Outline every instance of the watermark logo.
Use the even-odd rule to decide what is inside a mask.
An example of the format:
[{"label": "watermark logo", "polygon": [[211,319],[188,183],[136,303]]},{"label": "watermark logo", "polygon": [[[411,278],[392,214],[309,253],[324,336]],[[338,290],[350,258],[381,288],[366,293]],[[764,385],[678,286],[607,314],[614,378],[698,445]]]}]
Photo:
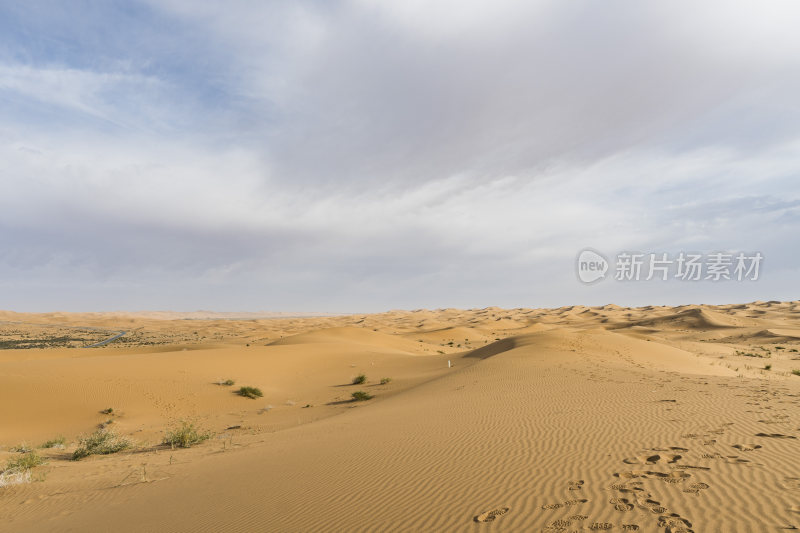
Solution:
[{"label": "watermark logo", "polygon": [[584,249],[579,254],[577,258],[577,274],[581,282],[588,284],[594,283],[604,279],[609,267],[609,262],[603,255],[591,249]]},{"label": "watermark logo", "polygon": [[[746,253],[740,252],[735,253],[717,252],[705,254],[688,252],[681,252],[674,254],[664,252],[650,253],[628,252],[619,252],[615,258],[613,279],[617,281],[667,281],[671,279],[682,281],[758,281],[764,256],[759,252]],[[587,248],[580,252],[577,259],[577,273],[581,282],[589,284],[605,279],[610,266],[608,260],[599,252]]]}]

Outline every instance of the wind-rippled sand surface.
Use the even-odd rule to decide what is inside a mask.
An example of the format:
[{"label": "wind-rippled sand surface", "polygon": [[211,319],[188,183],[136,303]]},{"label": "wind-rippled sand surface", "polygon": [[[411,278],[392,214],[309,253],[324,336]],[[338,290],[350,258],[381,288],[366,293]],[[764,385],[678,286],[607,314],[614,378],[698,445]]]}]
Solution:
[{"label": "wind-rippled sand surface", "polygon": [[[271,318],[158,314],[0,314],[0,338],[7,349],[0,351],[0,463],[19,456],[10,449],[25,441],[32,448],[58,435],[66,436],[67,447],[37,450],[49,463],[33,469],[30,482],[0,488],[0,531],[545,531],[762,532],[800,528],[800,375],[800,302],[758,302],[743,305],[624,308],[616,306],[549,309],[401,311],[370,315]],[[71,461],[78,437],[104,424],[138,443],[132,451]],[[187,418],[216,435],[194,448],[174,450],[158,445],[166,429]],[[252,400],[234,394],[240,385],[260,387],[264,397]],[[80,348],[122,332],[126,335],[100,348]],[[375,396],[365,403],[348,401],[357,389]],[[362,372],[369,378],[365,385],[349,385]],[[216,384],[230,378],[235,386]]]}]

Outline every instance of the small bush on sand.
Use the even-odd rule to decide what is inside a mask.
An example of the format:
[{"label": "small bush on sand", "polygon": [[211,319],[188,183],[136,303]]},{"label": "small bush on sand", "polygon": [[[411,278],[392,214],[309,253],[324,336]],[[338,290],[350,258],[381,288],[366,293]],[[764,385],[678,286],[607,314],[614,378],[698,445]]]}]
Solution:
[{"label": "small bush on sand", "polygon": [[5,471],[10,472],[25,472],[37,466],[43,465],[47,462],[34,451],[32,451],[16,459],[10,459],[7,463]]},{"label": "small bush on sand", "polygon": [[132,443],[129,439],[118,436],[114,431],[103,429],[99,429],[92,434],[79,437],[79,446],[74,452],[72,456],[73,460],[78,460],[91,455],[104,455],[117,453],[131,447]]},{"label": "small bush on sand", "polygon": [[361,374],[352,379],[352,383],[353,385],[357,385],[366,383],[367,379],[367,378],[365,374]]},{"label": "small bush on sand", "polygon": [[247,386],[242,386],[236,393],[240,395],[251,399],[255,399],[259,397],[263,397],[263,393],[259,388]]},{"label": "small bush on sand", "polygon": [[27,444],[27,443],[23,442],[18,445],[11,447],[10,450],[11,452],[22,453],[28,453],[32,451],[31,447]]},{"label": "small bush on sand", "polygon": [[771,364],[767,364],[764,366],[764,370],[768,371],[771,370],[772,366]]},{"label": "small bush on sand", "polygon": [[218,382],[219,385],[224,386],[233,386],[235,383],[235,381],[231,379],[226,379],[226,380]]},{"label": "small bush on sand", "polygon": [[362,391],[357,391],[352,393],[352,399],[355,401],[365,401],[373,398],[373,396],[366,392]]},{"label": "small bush on sand", "polygon": [[793,375],[800,376],[800,370],[796,369],[795,369],[791,371]]},{"label": "small bush on sand", "polygon": [[193,422],[181,421],[180,426],[167,432],[162,443],[171,446],[173,449],[177,447],[184,448],[188,448],[196,444],[203,442],[211,437],[211,432],[203,431],[197,428]]},{"label": "small bush on sand", "polygon": [[385,385],[391,382],[392,380],[392,379],[388,377],[383,377],[385,378],[381,378],[380,383],[381,385]]},{"label": "small bush on sand", "polygon": [[54,448],[63,448],[66,444],[66,440],[64,436],[58,436],[49,440],[42,444],[41,448],[47,449]]},{"label": "small bush on sand", "polygon": [[101,414],[111,415],[114,411],[113,408],[110,407],[100,411]]}]

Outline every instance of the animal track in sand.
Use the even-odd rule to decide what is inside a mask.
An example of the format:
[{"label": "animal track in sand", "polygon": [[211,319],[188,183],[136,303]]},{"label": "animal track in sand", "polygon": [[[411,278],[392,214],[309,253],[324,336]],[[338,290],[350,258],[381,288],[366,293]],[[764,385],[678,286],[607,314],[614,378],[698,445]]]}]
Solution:
[{"label": "animal track in sand", "polygon": [[621,527],[623,531],[637,531],[640,529],[639,525],[635,524],[622,524]]},{"label": "animal track in sand", "polygon": [[763,433],[759,433],[754,436],[761,437],[775,438],[792,439],[796,439],[796,436],[791,435],[787,435],[775,433],[771,434]]},{"label": "animal track in sand", "polygon": [[502,507],[486,512],[480,514],[474,517],[474,521],[483,523],[488,522],[492,522],[498,517],[503,515],[507,513],[510,509],[509,507]]},{"label": "animal track in sand", "polygon": [[753,444],[736,444],[731,447],[733,447],[741,451],[746,452],[753,451],[762,448],[762,446],[761,445]]},{"label": "animal track in sand", "polygon": [[595,522],[589,526],[590,531],[591,530],[608,530],[613,529],[614,525],[610,523],[604,522]]}]

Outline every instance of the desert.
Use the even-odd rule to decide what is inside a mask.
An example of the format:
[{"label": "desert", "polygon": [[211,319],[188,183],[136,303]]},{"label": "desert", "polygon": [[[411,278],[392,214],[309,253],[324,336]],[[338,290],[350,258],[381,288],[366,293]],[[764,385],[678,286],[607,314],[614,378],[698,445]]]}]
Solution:
[{"label": "desert", "polygon": [[[0,460],[9,465],[33,453],[43,464],[29,468],[26,479],[14,479],[8,466],[0,493],[0,531],[588,531],[719,532],[793,529],[800,524],[800,440],[800,327],[800,302],[769,301],[734,305],[625,308],[616,305],[543,309],[416,310],[360,315],[184,318],[177,314],[52,313],[38,314],[3,313],[0,328],[7,349],[0,351]],[[75,457],[82,439],[96,431],[112,433],[129,444],[115,453]],[[179,440],[164,444],[166,436],[186,423],[203,438],[183,449]],[[262,395],[251,399],[236,393],[240,386],[257,388]],[[82,347],[125,331],[111,343],[89,348]],[[364,391],[369,400],[353,400],[356,391]]]}]

